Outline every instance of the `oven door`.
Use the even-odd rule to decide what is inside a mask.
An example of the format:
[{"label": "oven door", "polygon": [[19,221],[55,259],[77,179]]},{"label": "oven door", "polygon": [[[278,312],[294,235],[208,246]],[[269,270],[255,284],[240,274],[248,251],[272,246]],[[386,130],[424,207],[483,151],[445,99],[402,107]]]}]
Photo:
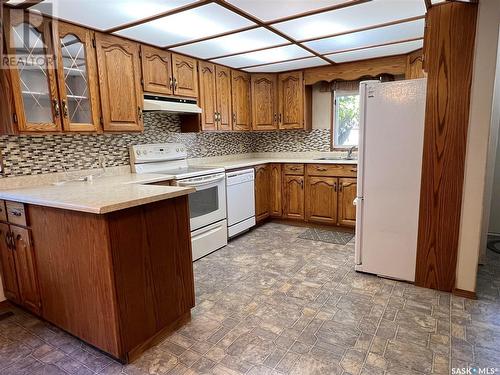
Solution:
[{"label": "oven door", "polygon": [[226,177],[224,172],[216,174],[191,178],[175,181],[175,185],[193,187],[197,190],[189,195],[190,217],[191,231],[193,231],[219,221],[226,219]]}]

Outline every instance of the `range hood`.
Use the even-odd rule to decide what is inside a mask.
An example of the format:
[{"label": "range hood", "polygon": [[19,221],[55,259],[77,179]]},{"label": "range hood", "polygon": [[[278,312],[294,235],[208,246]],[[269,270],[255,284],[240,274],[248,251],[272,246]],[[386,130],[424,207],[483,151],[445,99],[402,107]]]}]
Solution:
[{"label": "range hood", "polygon": [[202,109],[197,105],[197,101],[193,99],[186,99],[166,97],[152,94],[144,93],[144,110],[149,112],[156,111],[185,114],[198,114],[202,113]]}]

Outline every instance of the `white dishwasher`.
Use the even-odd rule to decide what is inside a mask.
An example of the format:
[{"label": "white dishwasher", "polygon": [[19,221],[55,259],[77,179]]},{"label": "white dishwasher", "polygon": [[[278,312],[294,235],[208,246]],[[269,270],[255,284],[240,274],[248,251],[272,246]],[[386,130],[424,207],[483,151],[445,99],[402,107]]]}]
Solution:
[{"label": "white dishwasher", "polygon": [[226,174],[227,180],[227,190],[226,194],[227,200],[228,237],[233,237],[256,225],[255,216],[254,168],[229,172]]}]

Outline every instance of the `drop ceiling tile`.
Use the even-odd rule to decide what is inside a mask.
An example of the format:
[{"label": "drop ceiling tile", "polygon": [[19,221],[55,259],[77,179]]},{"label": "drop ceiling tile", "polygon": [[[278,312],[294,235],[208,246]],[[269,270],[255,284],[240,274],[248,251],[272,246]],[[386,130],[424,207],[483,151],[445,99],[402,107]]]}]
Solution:
[{"label": "drop ceiling tile", "polygon": [[88,0],[75,2],[75,0],[54,0],[48,1],[46,0],[30,8],[37,10],[47,15],[53,15],[61,19],[69,21],[96,29],[103,30],[115,27],[168,11],[195,2],[195,0],[143,0],[139,1],[135,0]]},{"label": "drop ceiling tile", "polygon": [[307,68],[319,66],[324,65],[328,65],[327,62],[318,57],[313,57],[309,58],[286,62],[272,64],[256,67],[244,69],[245,71],[250,72],[278,72],[294,70]]},{"label": "drop ceiling tile", "polygon": [[324,54],[351,49],[371,46],[411,39],[423,37],[424,33],[425,20],[421,19],[415,21],[407,22],[375,29],[353,33],[341,35],[334,37],[317,40],[305,43],[305,45],[319,53]]},{"label": "drop ceiling tile", "polygon": [[360,60],[364,60],[379,57],[390,56],[408,53],[423,47],[423,40],[416,41],[412,41],[377,47],[347,52],[343,52],[335,54],[326,55],[326,57],[332,60],[336,63],[340,63]]},{"label": "drop ceiling tile", "polygon": [[119,31],[116,34],[144,42],[159,46],[165,46],[188,41],[219,34],[230,31],[254,25],[254,23],[214,3],[210,4],[165,17],[156,20]]},{"label": "drop ceiling tile", "polygon": [[288,43],[287,40],[264,28],[259,28],[250,30],[209,40],[190,44],[171,49],[175,51],[204,59],[236,53],[244,52]]},{"label": "drop ceiling tile", "polygon": [[296,0],[292,1],[288,0],[228,0],[228,2],[264,21],[270,21],[294,15],[327,7],[349,3],[354,0]]},{"label": "drop ceiling tile", "polygon": [[423,0],[407,0],[403,1],[385,0],[373,0],[373,1],[365,3],[297,19],[274,24],[273,27],[290,36],[298,40],[304,40],[355,30],[362,28],[417,16],[421,16],[425,14],[426,10]]},{"label": "drop ceiling tile", "polygon": [[289,46],[278,47],[249,53],[213,60],[214,62],[237,68],[254,65],[271,63],[298,58],[313,56],[310,52],[296,45],[287,45]]}]

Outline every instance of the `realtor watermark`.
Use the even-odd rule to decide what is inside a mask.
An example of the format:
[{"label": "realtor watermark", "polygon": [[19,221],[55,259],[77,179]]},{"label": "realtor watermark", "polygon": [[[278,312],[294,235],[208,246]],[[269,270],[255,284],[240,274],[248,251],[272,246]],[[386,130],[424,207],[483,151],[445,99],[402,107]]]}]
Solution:
[{"label": "realtor watermark", "polygon": [[0,69],[35,70],[47,70],[55,67],[55,58],[46,39],[50,37],[46,25],[47,19],[44,19],[39,13],[29,12],[19,9],[2,6],[0,18],[2,21],[2,29],[6,30],[5,39],[5,50],[0,49]]},{"label": "realtor watermark", "polygon": [[456,368],[452,368],[451,373],[453,375],[489,375],[500,374],[500,369],[495,367],[481,367],[471,366],[473,367]]}]

